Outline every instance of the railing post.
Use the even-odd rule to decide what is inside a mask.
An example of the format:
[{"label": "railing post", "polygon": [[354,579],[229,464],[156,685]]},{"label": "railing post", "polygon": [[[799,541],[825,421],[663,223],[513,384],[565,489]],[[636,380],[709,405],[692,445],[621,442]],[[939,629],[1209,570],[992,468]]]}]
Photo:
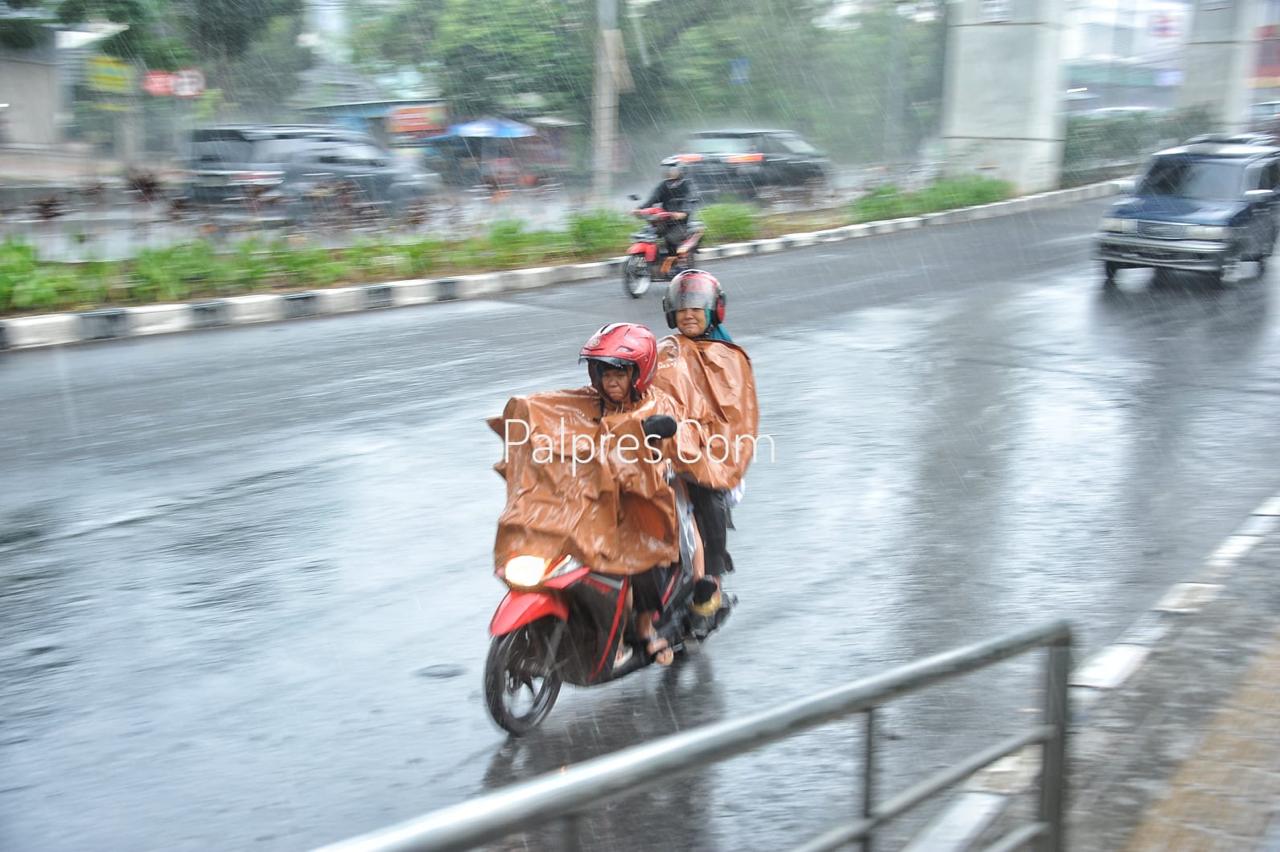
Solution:
[{"label": "railing post", "polygon": [[[862,798],[862,819],[871,819],[875,805],[875,775],[876,771],[875,752],[875,707],[864,711],[865,721],[865,735]],[[874,828],[860,841],[861,852],[874,852]]]},{"label": "railing post", "polygon": [[1071,661],[1071,644],[1069,637],[1050,644],[1047,653],[1044,684],[1045,703],[1044,712],[1044,723],[1053,727],[1054,735],[1044,744],[1040,783],[1039,820],[1048,827],[1040,845],[1041,852],[1063,852],[1066,848],[1064,807],[1067,785],[1067,768],[1066,761],[1069,720],[1068,684]]},{"label": "railing post", "polygon": [[581,832],[584,817],[581,811],[573,811],[564,815],[562,822],[563,829],[562,833],[563,849],[567,852],[577,852],[583,848]]}]

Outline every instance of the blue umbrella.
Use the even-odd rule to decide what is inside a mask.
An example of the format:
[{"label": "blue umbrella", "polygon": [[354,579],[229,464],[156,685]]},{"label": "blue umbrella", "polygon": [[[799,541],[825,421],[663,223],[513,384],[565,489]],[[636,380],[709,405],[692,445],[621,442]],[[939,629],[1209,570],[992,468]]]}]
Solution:
[{"label": "blue umbrella", "polygon": [[463,138],[523,138],[536,135],[537,131],[530,126],[511,120],[499,118],[485,118],[450,126],[447,135]]}]

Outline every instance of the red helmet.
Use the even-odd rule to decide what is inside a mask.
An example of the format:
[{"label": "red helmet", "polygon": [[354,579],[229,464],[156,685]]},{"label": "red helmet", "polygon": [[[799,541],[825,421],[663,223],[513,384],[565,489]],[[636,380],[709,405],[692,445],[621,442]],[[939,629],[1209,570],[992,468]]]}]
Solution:
[{"label": "red helmet", "polygon": [[580,351],[580,362],[587,361],[593,386],[599,390],[599,373],[603,366],[634,368],[632,391],[633,398],[638,398],[650,387],[656,370],[657,348],[655,336],[647,327],[638,324],[624,323],[614,323],[602,327],[589,339]]},{"label": "red helmet", "polygon": [[689,269],[678,274],[670,283],[663,299],[663,308],[669,328],[676,328],[676,312],[682,309],[693,308],[702,308],[708,311],[708,329],[713,328],[723,322],[726,312],[724,291],[717,279],[705,270]]}]

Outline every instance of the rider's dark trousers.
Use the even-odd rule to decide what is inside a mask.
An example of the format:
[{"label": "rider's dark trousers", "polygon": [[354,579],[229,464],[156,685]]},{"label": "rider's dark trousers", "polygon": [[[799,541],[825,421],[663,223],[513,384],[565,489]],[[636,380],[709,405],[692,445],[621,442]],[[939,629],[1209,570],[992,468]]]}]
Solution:
[{"label": "rider's dark trousers", "polygon": [[732,560],[727,550],[727,531],[732,526],[728,491],[707,488],[690,482],[688,488],[695,518],[703,541],[705,570],[708,576],[720,576],[734,570]]}]

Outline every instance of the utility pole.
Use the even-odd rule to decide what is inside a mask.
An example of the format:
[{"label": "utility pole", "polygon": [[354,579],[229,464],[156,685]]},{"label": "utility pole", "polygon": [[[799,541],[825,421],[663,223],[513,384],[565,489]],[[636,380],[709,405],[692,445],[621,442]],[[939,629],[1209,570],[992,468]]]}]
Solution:
[{"label": "utility pole", "polygon": [[606,204],[611,196],[617,131],[618,98],[615,62],[612,45],[618,41],[617,26],[617,0],[597,0],[597,34],[593,106],[593,175],[592,188],[595,204]]},{"label": "utility pole", "polygon": [[904,111],[903,99],[905,88],[902,79],[905,73],[903,54],[903,27],[902,18],[898,8],[898,0],[889,0],[890,27],[889,42],[890,52],[886,73],[886,97],[885,101],[886,117],[884,129],[884,147],[886,164],[891,166],[897,164],[901,154],[902,143],[900,129]]}]

